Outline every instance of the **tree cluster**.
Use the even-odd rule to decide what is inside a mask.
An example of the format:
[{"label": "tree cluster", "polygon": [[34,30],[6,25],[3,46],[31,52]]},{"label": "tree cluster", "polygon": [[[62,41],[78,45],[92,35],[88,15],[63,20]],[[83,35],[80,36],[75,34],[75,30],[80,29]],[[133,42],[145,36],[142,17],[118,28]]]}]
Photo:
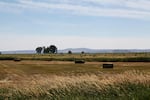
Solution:
[{"label": "tree cluster", "polygon": [[44,53],[45,54],[50,53],[55,54],[53,53],[57,53],[57,47],[55,45],[51,45],[47,47],[43,46],[45,47],[37,47],[36,49],[36,53],[40,54]]}]

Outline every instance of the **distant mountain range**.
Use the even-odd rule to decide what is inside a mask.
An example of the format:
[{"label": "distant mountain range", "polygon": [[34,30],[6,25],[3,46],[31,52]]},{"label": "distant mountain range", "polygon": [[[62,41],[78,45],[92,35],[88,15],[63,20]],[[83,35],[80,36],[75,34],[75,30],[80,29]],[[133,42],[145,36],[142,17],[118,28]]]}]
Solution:
[{"label": "distant mountain range", "polygon": [[37,52],[34,50],[17,50],[13,51],[1,51],[2,54],[35,54]]},{"label": "distant mountain range", "polygon": [[[150,49],[96,49],[82,48],[66,48],[68,49],[58,50],[58,53],[68,53],[69,50],[73,52],[71,53],[81,53],[83,51],[86,53],[134,53],[138,52],[136,53],[141,52],[150,52]],[[37,52],[34,50],[17,50],[15,51],[1,51],[3,55],[4,54],[34,54]]]},{"label": "distant mountain range", "polygon": [[59,50],[59,53],[68,53],[69,50],[73,52],[71,53],[81,53],[83,51],[86,53],[127,53],[134,52],[132,53],[137,52],[150,52],[150,49],[96,49],[82,48],[67,48],[69,49]]}]

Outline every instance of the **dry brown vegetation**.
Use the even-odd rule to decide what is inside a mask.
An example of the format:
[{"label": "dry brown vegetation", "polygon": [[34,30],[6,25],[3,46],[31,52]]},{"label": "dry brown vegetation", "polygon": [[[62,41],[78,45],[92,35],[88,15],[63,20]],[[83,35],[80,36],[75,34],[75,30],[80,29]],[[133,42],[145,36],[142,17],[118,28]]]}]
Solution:
[{"label": "dry brown vegetation", "polygon": [[[1,89],[5,89],[7,90],[6,94],[5,92],[0,94],[1,98],[2,96],[5,98],[12,97],[14,94],[20,96],[27,96],[26,99],[28,96],[32,98],[33,99],[38,98],[44,94],[47,98],[57,98],[57,99],[66,95],[66,96],[73,91],[74,91],[80,94],[80,93],[84,92],[88,94],[89,93],[93,93],[90,95],[95,95],[94,93],[99,92],[97,93],[102,93],[111,87],[112,88],[116,90],[120,90],[118,89],[120,88],[125,89],[121,91],[127,91],[126,88],[124,88],[124,84],[127,84],[142,85],[147,88],[150,88],[150,73],[141,72],[139,71],[134,70],[132,71],[126,71],[120,74],[101,74],[97,75],[93,74],[88,74],[68,76],[64,75],[44,75],[38,74],[30,76],[25,76],[27,75],[21,76],[20,76],[16,74],[7,75],[9,76],[4,79],[0,80],[0,87]],[[129,95],[125,93],[124,95]],[[150,94],[148,95],[149,97],[150,95]]]},{"label": "dry brown vegetation", "polygon": [[[23,60],[19,62],[5,60],[0,62],[0,100],[57,100],[113,100],[149,100],[150,94],[150,62],[87,62],[84,64],[74,64],[74,62],[66,61],[49,61]],[[114,63],[114,69],[103,69],[102,66],[103,63]],[[79,56],[81,55],[76,55]]]}]

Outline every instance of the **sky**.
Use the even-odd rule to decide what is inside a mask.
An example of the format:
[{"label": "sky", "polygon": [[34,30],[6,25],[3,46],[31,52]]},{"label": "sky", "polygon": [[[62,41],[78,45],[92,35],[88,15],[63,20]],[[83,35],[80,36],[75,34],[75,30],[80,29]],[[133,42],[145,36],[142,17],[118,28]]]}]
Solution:
[{"label": "sky", "polygon": [[81,48],[104,49],[150,49],[150,0],[0,0],[0,51],[17,50],[33,50],[39,46],[43,46],[56,45],[59,49],[72,48]]}]

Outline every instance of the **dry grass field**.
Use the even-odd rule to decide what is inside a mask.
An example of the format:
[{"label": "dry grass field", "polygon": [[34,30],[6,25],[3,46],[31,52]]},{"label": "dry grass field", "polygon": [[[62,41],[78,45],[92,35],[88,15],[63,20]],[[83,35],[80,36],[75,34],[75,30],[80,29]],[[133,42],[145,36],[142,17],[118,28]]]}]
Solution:
[{"label": "dry grass field", "polygon": [[[87,62],[84,64],[74,64],[74,62],[62,61],[32,61],[27,60],[18,62],[12,61],[0,61],[0,74],[6,75],[4,74],[20,74],[18,75],[24,74],[28,75],[37,74],[89,74],[87,73],[91,74],[108,73],[121,73],[125,71],[132,70],[137,70],[146,72],[150,72],[150,62]],[[105,63],[112,63],[114,64],[114,68],[112,69],[103,69],[101,65]]]},{"label": "dry grass field", "polygon": [[[150,62],[93,62],[95,61],[89,62],[85,62],[85,64],[76,64],[72,61],[54,61],[32,60],[23,60],[19,62],[16,62],[12,60],[0,60],[0,100],[150,100]],[[114,63],[114,69],[103,69],[101,65],[105,63]],[[21,55],[18,56],[21,58]],[[22,58],[26,56],[24,55]],[[17,56],[19,55],[14,55]],[[81,55],[76,55],[79,56]]]},{"label": "dry grass field", "polygon": [[99,62],[150,62],[150,53],[99,53],[97,54],[4,54],[0,55],[0,60],[13,60],[15,58],[19,58],[23,60],[34,60],[51,61],[74,61],[76,59],[83,59],[89,62],[96,62],[94,61]]}]

